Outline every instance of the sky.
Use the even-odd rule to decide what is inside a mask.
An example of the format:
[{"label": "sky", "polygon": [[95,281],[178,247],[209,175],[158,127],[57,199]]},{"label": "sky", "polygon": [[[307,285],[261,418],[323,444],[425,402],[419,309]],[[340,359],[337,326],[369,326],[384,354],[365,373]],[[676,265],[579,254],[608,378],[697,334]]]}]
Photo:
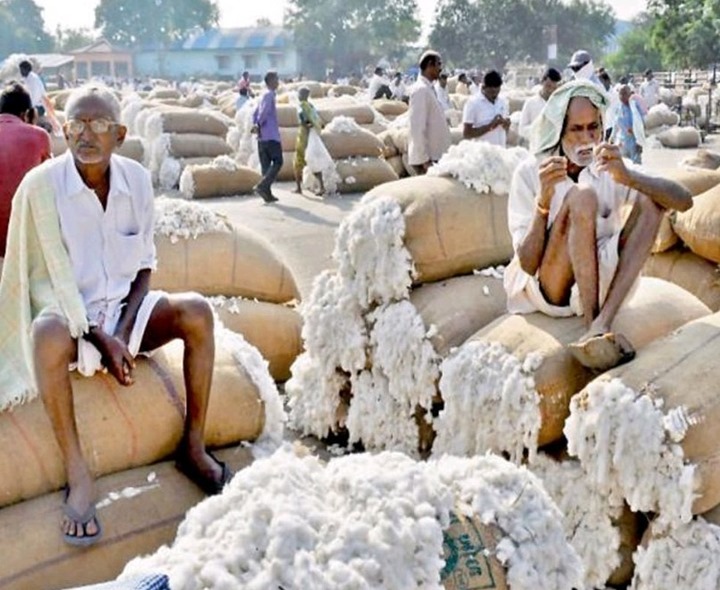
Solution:
[{"label": "sky", "polygon": [[[262,0],[258,2],[246,0],[217,0],[221,13],[220,25],[225,28],[251,26],[261,17],[269,18],[273,23],[281,24],[286,4],[286,0]],[[47,30],[54,32],[58,24],[65,28],[92,28],[94,23],[94,9],[100,0],[35,0],[36,4],[42,8]],[[614,9],[618,18],[627,20],[631,19],[646,7],[646,0],[606,0]],[[428,28],[433,16],[437,0],[417,0],[425,30]],[[170,0],[155,0],[159,1],[172,1]]]}]

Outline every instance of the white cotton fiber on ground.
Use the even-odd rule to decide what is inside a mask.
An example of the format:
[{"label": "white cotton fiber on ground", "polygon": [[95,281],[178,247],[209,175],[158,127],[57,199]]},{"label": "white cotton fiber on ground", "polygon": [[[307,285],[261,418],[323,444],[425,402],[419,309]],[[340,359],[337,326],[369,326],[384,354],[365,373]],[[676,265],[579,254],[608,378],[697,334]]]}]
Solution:
[{"label": "white cotton fiber on ground", "polygon": [[338,262],[340,275],[352,285],[359,304],[365,310],[374,302],[387,303],[408,297],[414,271],[410,254],[404,245],[405,221],[400,207],[394,199],[387,197],[377,197],[368,202],[363,200],[342,222],[337,231],[333,258]]},{"label": "white cotton fiber on ground", "polygon": [[195,238],[201,234],[213,232],[232,232],[232,226],[226,217],[205,206],[190,201],[161,197],[155,199],[155,234],[169,237],[173,244],[180,239],[186,239]]},{"label": "white cotton fiber on ground", "polygon": [[452,458],[439,462],[420,463],[398,453],[364,454],[332,459],[326,466],[314,457],[297,458],[286,446],[267,459],[258,460],[236,475],[220,496],[210,497],[189,511],[171,547],[163,547],[153,555],[135,559],[126,566],[121,578],[161,571],[168,574],[172,590],[264,590],[281,587],[287,590],[328,590],[351,589],[404,590],[415,588],[441,590],[440,572],[443,566],[443,529],[449,525],[451,511],[458,510],[500,530],[499,557],[508,569],[508,581],[513,590],[569,590],[581,583],[580,560],[564,538],[560,514],[534,476],[496,457]]},{"label": "white cotton fiber on ground", "polygon": [[522,459],[524,449],[528,449],[532,458],[537,450],[537,437],[541,424],[539,405],[540,399],[535,389],[533,375],[541,359],[535,355],[530,355],[522,362],[512,355],[500,344],[480,341],[470,341],[463,345],[444,360],[440,368],[441,376],[439,387],[445,406],[434,422],[437,435],[433,447],[433,454],[474,455],[489,451],[509,453],[511,460],[518,462]]},{"label": "white cotton fiber on ground", "polygon": [[564,432],[568,442],[568,451],[579,458],[593,486],[616,502],[624,498],[633,511],[658,511],[658,524],[664,525],[690,521],[692,514],[694,466],[685,464],[681,446],[672,440],[678,436],[677,429],[672,429],[673,420],[668,420],[656,401],[627,387],[618,379],[606,382],[593,382],[571,400],[571,414],[565,424]]},{"label": "white cotton fiber on ground", "polygon": [[481,141],[475,141],[465,140],[456,145],[450,147],[437,164],[428,171],[429,176],[447,176],[452,177],[478,192],[483,193],[508,194],[514,171],[521,162],[530,155],[526,149],[517,147],[506,149]]},{"label": "white cotton fiber on ground", "polygon": [[639,547],[634,556],[636,566],[635,575],[631,588],[635,590],[717,590],[720,585],[720,527],[699,518],[674,530],[670,534],[652,538],[646,548]]},{"label": "white cotton fiber on ground", "polygon": [[569,541],[582,560],[585,572],[584,583],[579,589],[588,590],[604,587],[607,580],[620,563],[620,532],[612,522],[619,517],[623,509],[622,505],[611,506],[608,498],[598,493],[590,484],[579,462],[575,460],[556,461],[540,453],[529,468],[542,482],[545,488],[562,513],[565,532]]}]

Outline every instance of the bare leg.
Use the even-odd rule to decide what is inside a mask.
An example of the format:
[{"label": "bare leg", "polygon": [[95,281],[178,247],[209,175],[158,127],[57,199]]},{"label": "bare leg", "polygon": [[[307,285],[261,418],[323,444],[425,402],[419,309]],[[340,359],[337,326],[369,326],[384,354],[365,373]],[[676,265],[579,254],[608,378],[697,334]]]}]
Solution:
[{"label": "bare leg", "polygon": [[315,176],[319,183],[319,189],[320,190],[315,193],[319,196],[321,196],[325,194],[325,190],[323,178],[322,173],[315,173]]},{"label": "bare leg", "polygon": [[[33,323],[33,355],[37,386],[62,454],[68,482],[69,492],[66,502],[77,514],[86,513],[95,500],[95,491],[94,480],[81,451],[74,409],[73,395],[68,367],[77,357],[77,343],[72,339],[65,320],[57,316],[47,316],[36,319]],[[98,525],[95,518],[83,526],[66,516],[62,524],[62,529],[65,534],[77,537],[94,536],[98,531]]]},{"label": "bare leg", "polygon": [[294,174],[296,185],[294,192],[298,194],[302,194],[302,169],[298,169],[296,166],[294,169]]},{"label": "bare leg", "polygon": [[141,351],[149,351],[160,347],[170,341],[178,338],[184,341],[183,371],[187,398],[187,412],[183,437],[177,452],[178,459],[189,463],[207,479],[218,482],[222,480],[222,467],[206,452],[204,440],[205,423],[210,393],[215,353],[213,317],[209,304],[201,297],[193,294],[173,294],[162,298],[157,304],[151,316],[141,344]]}]

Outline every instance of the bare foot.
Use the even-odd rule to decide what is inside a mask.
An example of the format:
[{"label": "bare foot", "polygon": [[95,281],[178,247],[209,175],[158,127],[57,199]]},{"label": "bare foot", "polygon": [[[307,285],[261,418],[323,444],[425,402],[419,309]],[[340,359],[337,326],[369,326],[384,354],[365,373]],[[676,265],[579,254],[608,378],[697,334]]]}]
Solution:
[{"label": "bare foot", "polygon": [[604,371],[630,361],[635,357],[635,350],[627,339],[620,334],[610,332],[598,333],[591,330],[578,341],[567,346],[575,358],[585,367],[598,371]]},{"label": "bare foot", "polygon": [[303,192],[301,188],[295,188],[292,192],[296,194],[303,194]]}]

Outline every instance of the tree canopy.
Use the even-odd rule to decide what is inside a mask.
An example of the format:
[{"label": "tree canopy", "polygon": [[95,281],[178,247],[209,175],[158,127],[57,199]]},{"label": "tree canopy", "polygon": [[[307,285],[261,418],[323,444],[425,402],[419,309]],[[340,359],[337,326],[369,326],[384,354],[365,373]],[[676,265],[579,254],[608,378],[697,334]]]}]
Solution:
[{"label": "tree canopy", "polygon": [[324,76],[326,68],[332,68],[339,74],[357,72],[367,65],[375,63],[381,58],[398,59],[406,54],[409,43],[417,41],[420,33],[420,23],[418,19],[418,7],[415,0],[289,0],[284,23],[293,30],[295,41],[308,74],[318,77]]},{"label": "tree canopy", "polygon": [[53,38],[44,31],[44,21],[42,15],[42,9],[32,0],[0,0],[0,59],[14,53],[23,53],[27,54],[47,52],[53,49]]},{"label": "tree canopy", "polygon": [[555,30],[558,47],[557,64],[564,65],[575,50],[584,49],[599,57],[607,37],[613,32],[615,18],[611,8],[599,0],[528,0],[521,2],[514,0],[441,0],[436,9],[435,24],[430,37],[431,45],[443,53],[444,58],[454,66],[492,68],[502,69],[508,61],[519,60],[546,62],[550,31]]},{"label": "tree canopy", "polygon": [[620,37],[618,50],[606,57],[603,63],[616,77],[624,74],[643,71],[649,68],[653,70],[659,70],[663,68],[662,55],[654,48],[652,40],[652,32],[655,20],[645,12],[633,20],[633,28]]},{"label": "tree canopy", "polygon": [[193,29],[206,29],[218,25],[219,11],[215,0],[101,0],[95,11],[95,26],[102,29],[102,35],[111,42],[130,47],[145,43],[166,43],[183,38]]}]

